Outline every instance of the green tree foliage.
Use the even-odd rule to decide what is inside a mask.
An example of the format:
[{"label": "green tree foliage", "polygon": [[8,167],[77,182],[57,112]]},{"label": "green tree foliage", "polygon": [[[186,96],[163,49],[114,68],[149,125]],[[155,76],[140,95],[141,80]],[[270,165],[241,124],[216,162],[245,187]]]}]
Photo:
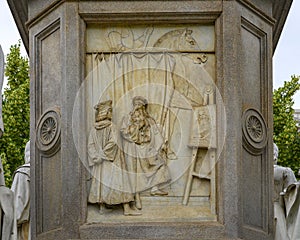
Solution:
[{"label": "green tree foliage", "polygon": [[5,71],[5,75],[7,78],[7,86],[4,90],[3,99],[3,107],[2,111],[4,126],[4,133],[0,141],[0,154],[5,172],[6,182],[7,186],[11,186],[12,175],[17,167],[24,164],[24,151],[26,143],[29,139],[30,118],[29,93],[29,66],[28,59],[20,55],[20,41],[18,44],[11,46],[9,55],[7,55]]},{"label": "green tree foliage", "polygon": [[292,76],[290,81],[285,81],[284,86],[274,90],[273,97],[273,106],[274,128],[274,134],[273,138],[279,149],[279,155],[278,164],[283,166],[290,167],[294,171],[296,176],[299,168],[300,170],[300,134],[297,128],[297,123],[294,119],[293,114],[294,114],[293,105],[294,104],[293,97],[300,88],[299,77]]}]

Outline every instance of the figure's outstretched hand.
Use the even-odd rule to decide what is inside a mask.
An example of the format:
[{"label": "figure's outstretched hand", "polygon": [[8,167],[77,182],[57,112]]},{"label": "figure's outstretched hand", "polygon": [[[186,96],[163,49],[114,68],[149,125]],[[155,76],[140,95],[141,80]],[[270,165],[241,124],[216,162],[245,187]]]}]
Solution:
[{"label": "figure's outstretched hand", "polygon": [[100,164],[104,161],[103,160],[100,156],[99,158],[94,158],[93,160],[95,164]]}]

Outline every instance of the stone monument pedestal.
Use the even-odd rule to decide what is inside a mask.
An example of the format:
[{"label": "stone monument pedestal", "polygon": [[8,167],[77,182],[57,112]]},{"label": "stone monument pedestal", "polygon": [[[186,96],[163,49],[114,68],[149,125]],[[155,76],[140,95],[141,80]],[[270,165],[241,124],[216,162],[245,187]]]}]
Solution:
[{"label": "stone monument pedestal", "polygon": [[[274,228],[272,194],[273,188],[272,99],[272,57],[290,6],[292,2],[245,0],[213,1],[20,1],[8,0],[23,38],[28,40],[31,71],[31,203],[32,239],[273,239]],[[101,158],[105,163],[98,169],[109,169],[96,178],[93,172],[98,161],[91,153],[91,146],[99,147],[98,140],[108,136],[102,132],[99,106],[106,101],[112,101],[112,123],[104,127],[115,136],[109,139],[123,156],[109,158],[105,151]],[[137,203],[137,193],[141,194],[142,216],[124,216],[122,204],[111,204],[106,200],[97,199],[95,203],[90,199],[91,187],[95,178],[103,188],[127,192],[133,196],[131,207]],[[163,165],[165,183],[158,186],[167,192],[168,196],[152,196],[150,179],[155,179]],[[146,124],[134,129],[136,97],[142,98]],[[143,180],[132,180],[131,173],[143,173]],[[98,206],[100,202],[106,205],[108,211],[100,214]],[[130,181],[113,182],[129,173]],[[96,142],[91,141],[91,131],[96,131]],[[148,156],[145,149],[154,155]]]}]

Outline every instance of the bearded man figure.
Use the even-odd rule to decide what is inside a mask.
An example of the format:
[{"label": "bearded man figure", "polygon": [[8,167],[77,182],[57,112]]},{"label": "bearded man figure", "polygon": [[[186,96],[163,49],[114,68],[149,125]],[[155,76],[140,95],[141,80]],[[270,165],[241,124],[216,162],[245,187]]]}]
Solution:
[{"label": "bearded man figure", "polygon": [[136,207],[140,210],[142,207],[140,193],[150,189],[150,195],[167,195],[168,193],[160,189],[164,187],[165,185],[171,181],[169,170],[167,166],[166,144],[161,132],[154,119],[149,114],[147,111],[147,107],[148,103],[146,99],[140,96],[137,96],[132,99],[133,109],[129,114],[130,115],[124,117],[121,128],[121,134],[123,141],[123,149],[125,156],[126,164],[131,177],[130,178],[133,191],[135,195]]}]

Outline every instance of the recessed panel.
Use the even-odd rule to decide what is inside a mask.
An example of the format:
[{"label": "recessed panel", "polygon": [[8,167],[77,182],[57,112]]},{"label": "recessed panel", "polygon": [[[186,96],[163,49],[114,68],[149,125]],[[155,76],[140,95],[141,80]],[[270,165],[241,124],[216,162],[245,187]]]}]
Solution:
[{"label": "recessed panel", "polygon": [[88,211],[87,222],[178,221],[209,221],[216,220],[215,209],[215,181],[216,122],[216,97],[218,93],[215,86],[215,58],[214,47],[215,43],[214,26],[208,25],[138,25],[129,26],[123,25],[110,26],[88,25],[87,30],[86,76],[75,103],[74,112],[79,111],[80,107],[85,105],[87,132],[80,132],[78,123],[73,123],[75,137],[86,136],[88,143],[87,147],[77,146],[79,153],[90,176],[88,192]]}]

